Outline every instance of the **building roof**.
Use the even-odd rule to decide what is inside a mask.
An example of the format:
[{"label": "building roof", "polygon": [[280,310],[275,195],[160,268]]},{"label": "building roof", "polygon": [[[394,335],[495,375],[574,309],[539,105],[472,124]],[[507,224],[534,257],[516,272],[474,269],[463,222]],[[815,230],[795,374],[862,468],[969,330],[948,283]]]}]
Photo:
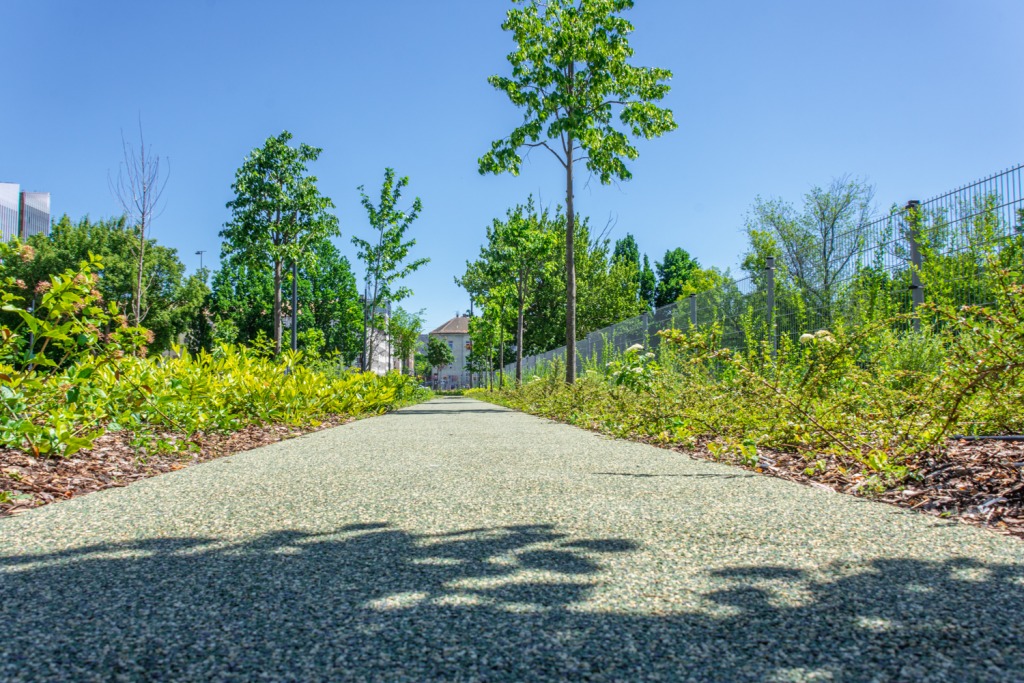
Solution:
[{"label": "building roof", "polygon": [[448,321],[430,333],[432,335],[455,334],[468,334],[469,317],[465,316],[458,316]]}]

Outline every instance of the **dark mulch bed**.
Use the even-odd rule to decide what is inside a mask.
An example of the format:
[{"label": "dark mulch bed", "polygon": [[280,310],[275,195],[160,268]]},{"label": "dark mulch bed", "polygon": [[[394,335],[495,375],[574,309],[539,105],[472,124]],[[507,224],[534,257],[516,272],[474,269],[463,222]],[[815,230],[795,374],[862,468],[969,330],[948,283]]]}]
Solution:
[{"label": "dark mulch bed", "polygon": [[0,516],[14,515],[34,507],[108,488],[125,486],[137,480],[177,470],[195,464],[350,422],[353,418],[335,415],[316,427],[302,428],[279,425],[251,426],[230,434],[196,434],[189,440],[182,434],[167,433],[156,435],[163,440],[189,447],[181,442],[191,441],[191,449],[172,453],[151,452],[132,445],[133,433],[124,431],[104,434],[96,441],[93,448],[82,451],[69,458],[52,458],[34,457],[21,451],[0,448]]},{"label": "dark mulch bed", "polygon": [[[840,460],[833,456],[810,458],[800,454],[769,451],[761,451],[758,466],[751,468],[732,456],[714,456],[706,448],[690,449],[673,448],[698,458],[723,462],[809,485],[873,499],[945,518],[982,526],[1003,534],[1024,538],[1024,442],[986,440],[976,441],[951,441],[945,448],[917,456],[904,464],[909,467],[910,474],[899,486],[893,486],[881,480],[862,464],[854,460]],[[808,473],[818,460],[824,461],[818,472]]]}]

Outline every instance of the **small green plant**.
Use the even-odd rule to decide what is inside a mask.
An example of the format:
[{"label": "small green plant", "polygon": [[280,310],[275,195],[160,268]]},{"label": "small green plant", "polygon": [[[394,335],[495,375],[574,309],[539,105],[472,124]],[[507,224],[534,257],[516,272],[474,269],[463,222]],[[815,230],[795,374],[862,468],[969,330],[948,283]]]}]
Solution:
[{"label": "small green plant", "polygon": [[760,459],[756,441],[752,439],[745,439],[741,441],[726,438],[712,441],[707,444],[708,451],[717,459],[734,459],[744,466],[756,468]]},{"label": "small green plant", "polygon": [[659,369],[655,359],[655,354],[651,352],[643,352],[643,345],[635,344],[624,351],[622,355],[606,364],[606,374],[613,386],[621,386],[635,392],[649,392],[653,387],[655,375]]},{"label": "small green plant", "polygon": [[0,490],[0,505],[15,503],[22,501],[28,501],[32,500],[32,496],[27,494],[20,493],[12,491],[8,491]]}]

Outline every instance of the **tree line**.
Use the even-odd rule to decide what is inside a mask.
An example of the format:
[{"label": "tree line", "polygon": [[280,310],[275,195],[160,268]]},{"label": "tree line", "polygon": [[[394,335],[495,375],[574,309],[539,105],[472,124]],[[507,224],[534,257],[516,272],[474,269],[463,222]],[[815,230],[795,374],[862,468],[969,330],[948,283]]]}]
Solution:
[{"label": "tree line", "polygon": [[37,234],[27,240],[34,257],[22,259],[16,249],[4,265],[30,303],[40,297],[51,277],[95,255],[103,259],[95,286],[102,299],[130,316],[132,324],[152,330],[149,353],[164,353],[181,340],[189,351],[211,350],[217,343],[243,343],[279,354],[283,347],[285,318],[295,319],[295,347],[314,357],[329,355],[368,370],[373,354],[364,351],[379,347],[387,334],[399,358],[411,357],[423,325],[422,313],[402,310],[397,304],[413,293],[401,281],[430,260],[408,258],[416,241],[405,236],[423,206],[419,197],[407,208],[400,205],[401,191],[410,181],[387,168],[378,206],[358,187],[370,226],[367,238],[351,238],[365,271],[361,293],[350,263],[335,243],[341,232],[333,201],[321,192],[309,167],[323,151],[306,144],[292,145],[288,131],[269,138],[247,156],[235,174],[229,219],[223,227],[220,266],[213,274],[207,267],[189,275],[176,250],[157,243],[152,230],[166,176],[160,173],[158,160],[145,145],[124,146],[125,160],[114,191],[126,212],[120,217],[94,221],[87,216],[75,222],[66,215],[55,221],[49,235]]},{"label": "tree line", "polygon": [[[568,217],[563,208],[539,208],[531,196],[525,204],[517,205],[486,228],[486,239],[476,259],[467,262],[465,273],[455,281],[467,291],[480,314],[470,320],[472,370],[478,373],[501,369],[515,357],[517,381],[522,379],[522,358],[560,346],[566,323],[566,273],[564,262]],[[669,249],[652,269],[648,255],[642,255],[632,233],[612,243],[607,228],[594,232],[588,218],[579,215],[574,222],[573,248],[577,287],[576,338],[581,339],[594,330],[649,311],[715,285],[725,276],[714,269],[705,269],[683,248]]]}]

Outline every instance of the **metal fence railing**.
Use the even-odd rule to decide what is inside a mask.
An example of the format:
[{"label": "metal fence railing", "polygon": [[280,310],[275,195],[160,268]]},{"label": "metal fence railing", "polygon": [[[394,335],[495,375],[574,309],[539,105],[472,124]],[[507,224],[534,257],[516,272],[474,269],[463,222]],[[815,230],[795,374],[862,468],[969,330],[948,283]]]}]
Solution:
[{"label": "metal fence railing", "polygon": [[[818,245],[818,254],[788,254],[766,259],[763,268],[745,278],[731,281],[644,314],[591,332],[577,342],[578,371],[589,361],[601,362],[635,344],[656,346],[658,330],[720,324],[723,346],[743,351],[752,344],[777,346],[784,337],[794,340],[802,334],[841,325],[847,328],[913,311],[926,301],[952,305],[984,304],[993,302],[992,282],[985,272],[994,257],[1006,265],[1019,264],[1024,256],[1024,164],[921,202],[913,201],[841,234],[825,234]],[[564,346],[522,359],[524,374],[533,373],[566,354]],[[514,363],[508,363],[505,372],[514,373]]]}]

